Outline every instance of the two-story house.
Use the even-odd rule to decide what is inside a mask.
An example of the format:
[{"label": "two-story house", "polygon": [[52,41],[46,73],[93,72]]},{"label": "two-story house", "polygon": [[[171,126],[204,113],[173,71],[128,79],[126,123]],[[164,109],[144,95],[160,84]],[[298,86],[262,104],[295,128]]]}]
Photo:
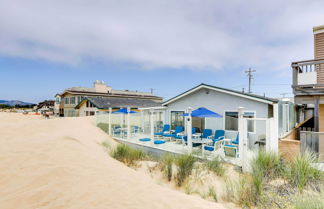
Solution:
[{"label": "two-story house", "polygon": [[313,27],[314,41],[314,59],[310,60],[294,62],[292,64],[293,82],[292,86],[295,97],[295,102],[298,106],[298,122],[300,123],[299,132],[297,136],[301,141],[302,145],[302,149],[307,147],[318,153],[324,153],[324,26]]},{"label": "two-story house", "polygon": [[[75,107],[85,98],[116,98],[127,99],[135,102],[139,100],[147,101],[151,101],[155,102],[160,103],[162,102],[162,98],[154,95],[149,92],[143,92],[124,90],[118,90],[112,89],[112,87],[107,85],[102,81],[96,80],[93,85],[93,88],[78,87],[74,87],[66,89],[63,93],[54,95],[56,98],[54,107],[54,111],[55,115],[68,117],[83,116],[83,113],[79,113],[80,109]],[[124,107],[121,103],[120,108]],[[92,115],[96,113],[91,113]]]}]

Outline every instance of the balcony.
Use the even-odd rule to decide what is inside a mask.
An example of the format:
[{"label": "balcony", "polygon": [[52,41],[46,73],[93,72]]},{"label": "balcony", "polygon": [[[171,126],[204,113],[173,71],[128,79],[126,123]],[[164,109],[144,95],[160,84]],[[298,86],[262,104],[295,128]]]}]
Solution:
[{"label": "balcony", "polygon": [[292,86],[295,96],[312,95],[324,95],[324,59],[318,59],[316,60],[311,60],[295,62],[292,63],[293,77],[293,84]]}]

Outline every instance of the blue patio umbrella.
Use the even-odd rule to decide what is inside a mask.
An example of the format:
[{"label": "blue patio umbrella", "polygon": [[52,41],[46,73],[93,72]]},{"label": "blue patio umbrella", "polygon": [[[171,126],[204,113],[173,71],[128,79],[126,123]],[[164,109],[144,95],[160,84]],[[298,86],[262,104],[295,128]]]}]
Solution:
[{"label": "blue patio umbrella", "polygon": [[[202,107],[201,107],[197,109],[192,111],[191,116],[193,117],[197,117],[201,118],[210,117],[220,118],[223,116],[206,108]],[[189,116],[189,114],[187,113],[185,114],[183,115],[185,116]]]},{"label": "blue patio umbrella", "polygon": [[112,112],[112,114],[129,114],[127,113],[133,114],[138,112],[133,111],[130,111],[128,112],[127,108],[122,108],[122,109]]}]

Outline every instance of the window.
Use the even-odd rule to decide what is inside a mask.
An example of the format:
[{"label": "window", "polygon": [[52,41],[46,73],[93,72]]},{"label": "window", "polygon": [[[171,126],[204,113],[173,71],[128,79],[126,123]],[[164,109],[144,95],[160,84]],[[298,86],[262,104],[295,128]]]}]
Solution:
[{"label": "window", "polygon": [[70,97],[70,104],[75,104],[75,97]]},{"label": "window", "polygon": [[65,99],[65,104],[69,104],[69,98],[67,96]]},{"label": "window", "polygon": [[81,102],[82,98],[82,96],[77,96],[77,103],[79,104]]},{"label": "window", "polygon": [[56,97],[56,104],[59,104],[60,102],[60,97]]},{"label": "window", "polygon": [[[226,112],[225,113],[225,130],[229,130],[238,131],[238,112],[232,111],[228,111]],[[252,120],[248,120],[248,132],[254,132],[254,121]],[[254,112],[244,112],[244,118],[254,118]]]},{"label": "window", "polygon": [[171,111],[171,129],[175,129],[176,126],[184,126],[184,111]]}]

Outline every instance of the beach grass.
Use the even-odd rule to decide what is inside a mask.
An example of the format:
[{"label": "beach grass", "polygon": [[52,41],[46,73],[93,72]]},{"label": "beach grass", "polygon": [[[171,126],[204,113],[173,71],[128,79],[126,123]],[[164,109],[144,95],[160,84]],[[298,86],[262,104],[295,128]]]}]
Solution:
[{"label": "beach grass", "polygon": [[147,157],[146,153],[143,152],[143,151],[135,149],[132,148],[127,145],[123,144],[118,144],[116,148],[111,151],[111,156],[116,159],[124,163],[128,166],[135,166],[137,162],[138,161],[146,159]]}]

